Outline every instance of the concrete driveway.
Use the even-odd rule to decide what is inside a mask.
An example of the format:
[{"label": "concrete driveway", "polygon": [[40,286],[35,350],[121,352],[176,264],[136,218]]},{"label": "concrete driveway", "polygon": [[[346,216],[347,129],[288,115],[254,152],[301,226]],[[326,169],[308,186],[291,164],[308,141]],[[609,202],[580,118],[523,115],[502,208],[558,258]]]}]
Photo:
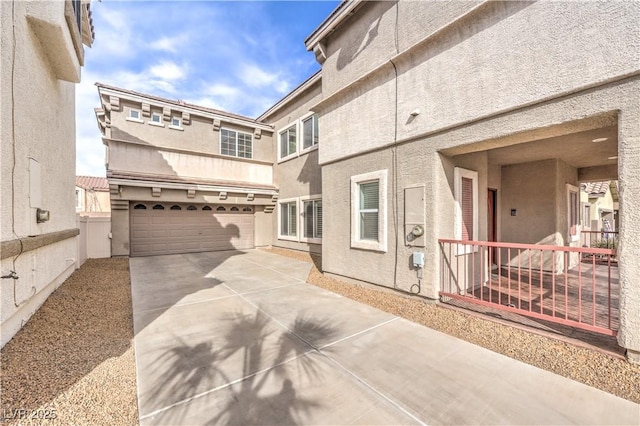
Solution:
[{"label": "concrete driveway", "polygon": [[140,424],[418,424],[639,424],[640,406],[606,393],[402,319],[305,283],[311,264],[257,250],[131,258],[130,262],[132,285]]}]

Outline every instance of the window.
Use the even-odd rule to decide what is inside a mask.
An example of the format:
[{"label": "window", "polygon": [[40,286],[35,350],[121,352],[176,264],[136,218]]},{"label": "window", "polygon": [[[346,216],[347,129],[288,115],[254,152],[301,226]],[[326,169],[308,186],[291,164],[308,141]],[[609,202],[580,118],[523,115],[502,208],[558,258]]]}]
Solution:
[{"label": "window", "polygon": [[171,122],[171,127],[177,128],[181,128],[181,119],[177,117],[172,117]]},{"label": "window", "polygon": [[243,212],[251,212],[252,210],[252,208],[250,207],[244,207],[243,210]]},{"label": "window", "polygon": [[[478,172],[457,167],[454,170],[455,226],[455,239],[468,241],[478,239]],[[475,246],[458,245],[466,253],[476,249]]]},{"label": "window", "polygon": [[140,110],[134,109],[129,109],[129,114],[127,118],[125,118],[129,121],[142,122],[140,115],[141,115]]},{"label": "window", "polygon": [[192,205],[189,205],[186,210],[190,211],[194,211],[197,210],[197,207]]},{"label": "window", "polygon": [[591,222],[590,213],[590,204],[586,204],[585,206],[584,204],[584,214],[583,225],[586,227],[590,227],[590,220]]},{"label": "window", "polygon": [[568,206],[567,211],[568,229],[568,233],[569,241],[577,241],[579,238],[579,197],[578,188],[572,185],[567,184],[567,202]]},{"label": "window", "polygon": [[152,113],[151,116],[151,120],[150,118],[149,124],[160,126],[164,126],[162,123],[162,118],[161,114],[157,113]]},{"label": "window", "polygon": [[223,206],[218,206],[216,209],[216,211],[226,211],[226,208]]},{"label": "window", "polygon": [[83,202],[81,195],[81,190],[77,189],[75,190],[76,202],[76,210],[82,210],[83,208]]},{"label": "window", "polygon": [[319,200],[302,200],[302,208],[304,220],[303,238],[308,240],[315,239],[321,239],[322,235],[322,201],[318,199]]},{"label": "window", "polygon": [[221,147],[220,145],[221,154],[243,158],[252,158],[252,135],[232,130],[224,129],[220,129],[221,139]]},{"label": "window", "polygon": [[303,142],[303,149],[308,149],[318,144],[318,118],[316,113],[314,115],[302,120]]},{"label": "window", "polygon": [[174,205],[170,207],[170,210],[182,210],[182,208],[178,205]]},{"label": "window", "polygon": [[284,202],[280,203],[279,215],[280,215],[279,237],[285,239],[296,239],[297,235],[297,200]]},{"label": "window", "polygon": [[280,153],[280,159],[296,154],[297,148],[297,128],[296,123],[287,129],[279,133]]},{"label": "window", "polygon": [[351,177],[351,210],[352,214],[351,247],[370,250],[387,252],[387,246],[387,169]]},{"label": "window", "polygon": [[134,209],[147,209],[147,207],[143,204],[136,204],[134,207]]},{"label": "window", "polygon": [[234,206],[234,207],[231,208],[230,211],[237,212],[239,211],[239,208]]},{"label": "window", "polygon": [[210,211],[213,209],[209,206],[205,206],[201,209],[204,211]]},{"label": "window", "polygon": [[164,210],[165,208],[165,207],[159,204],[157,204],[153,206],[153,209],[156,210]]}]

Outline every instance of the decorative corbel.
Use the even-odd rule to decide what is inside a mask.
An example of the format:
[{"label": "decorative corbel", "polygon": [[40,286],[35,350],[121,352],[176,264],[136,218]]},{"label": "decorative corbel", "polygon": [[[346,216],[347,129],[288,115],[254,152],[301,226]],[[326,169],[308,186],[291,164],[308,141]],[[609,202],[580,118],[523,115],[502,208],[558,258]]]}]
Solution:
[{"label": "decorative corbel", "polygon": [[188,189],[187,192],[187,197],[190,198],[195,198],[196,190],[194,189]]},{"label": "decorative corbel", "polygon": [[222,200],[226,200],[227,198],[227,192],[223,191],[219,193],[219,199]]},{"label": "decorative corbel", "polygon": [[215,118],[214,117],[213,124],[213,130],[218,131],[220,129],[221,125],[221,121],[219,119]]},{"label": "decorative corbel", "polygon": [[189,125],[190,123],[190,114],[187,112],[182,112],[182,124],[185,125]]},{"label": "decorative corbel", "polygon": [[120,101],[119,97],[114,96],[110,96],[110,101],[111,109],[114,111],[120,111]]},{"label": "decorative corbel", "polygon": [[255,197],[255,194],[251,193],[250,193],[248,194],[247,195],[247,201],[253,201]]},{"label": "decorative corbel", "polygon": [[163,110],[163,117],[164,121],[170,122],[171,118],[171,109],[168,107],[164,107]]},{"label": "decorative corbel", "polygon": [[151,112],[150,111],[150,104],[146,103],[142,103],[142,116],[145,117],[150,117]]},{"label": "decorative corbel", "polygon": [[160,197],[161,195],[161,188],[157,187],[153,187],[151,188],[152,192],[152,196],[155,197]]},{"label": "decorative corbel", "polygon": [[261,129],[257,128],[254,131],[254,139],[260,139],[261,137]]},{"label": "decorative corbel", "polygon": [[326,47],[321,43],[317,43],[315,47],[314,45],[313,51],[315,55],[316,59],[317,62],[322,65],[326,60],[327,59],[326,52]]}]

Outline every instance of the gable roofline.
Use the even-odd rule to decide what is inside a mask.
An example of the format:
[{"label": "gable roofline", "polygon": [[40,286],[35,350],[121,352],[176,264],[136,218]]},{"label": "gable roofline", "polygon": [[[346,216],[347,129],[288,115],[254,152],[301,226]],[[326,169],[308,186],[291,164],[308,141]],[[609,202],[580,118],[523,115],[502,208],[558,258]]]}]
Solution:
[{"label": "gable roofline", "polygon": [[262,114],[255,120],[261,121],[272,115],[307,90],[316,83],[321,80],[321,70],[319,70],[284,97]]},{"label": "gable roofline", "polygon": [[151,103],[158,106],[168,107],[174,110],[186,111],[201,116],[211,118],[216,118],[231,123],[247,127],[256,128],[267,131],[273,131],[273,127],[269,125],[262,123],[255,119],[249,117],[231,113],[224,111],[197,105],[178,100],[174,100],[118,87],[96,82],[95,84],[98,88],[99,94],[112,95],[132,100],[143,103]]},{"label": "gable roofline", "polygon": [[329,15],[305,40],[305,45],[308,51],[310,51],[328,35],[332,32],[347,18],[354,13],[356,8],[361,5],[362,0],[343,0],[341,4],[336,7]]}]

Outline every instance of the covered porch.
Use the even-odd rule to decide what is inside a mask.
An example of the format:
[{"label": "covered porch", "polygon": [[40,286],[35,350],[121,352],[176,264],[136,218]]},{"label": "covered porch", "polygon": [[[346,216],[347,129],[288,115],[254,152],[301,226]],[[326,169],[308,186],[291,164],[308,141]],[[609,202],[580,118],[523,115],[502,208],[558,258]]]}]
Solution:
[{"label": "covered porch", "polygon": [[588,237],[580,202],[581,183],[618,179],[618,138],[617,115],[609,114],[441,151],[443,166],[451,174],[450,187],[456,212],[452,234],[439,234],[440,274],[439,290],[441,301],[464,301],[458,306],[480,306],[525,316],[532,321],[549,322],[607,336],[616,336],[620,321],[618,264],[615,246],[597,246],[584,243]]}]

